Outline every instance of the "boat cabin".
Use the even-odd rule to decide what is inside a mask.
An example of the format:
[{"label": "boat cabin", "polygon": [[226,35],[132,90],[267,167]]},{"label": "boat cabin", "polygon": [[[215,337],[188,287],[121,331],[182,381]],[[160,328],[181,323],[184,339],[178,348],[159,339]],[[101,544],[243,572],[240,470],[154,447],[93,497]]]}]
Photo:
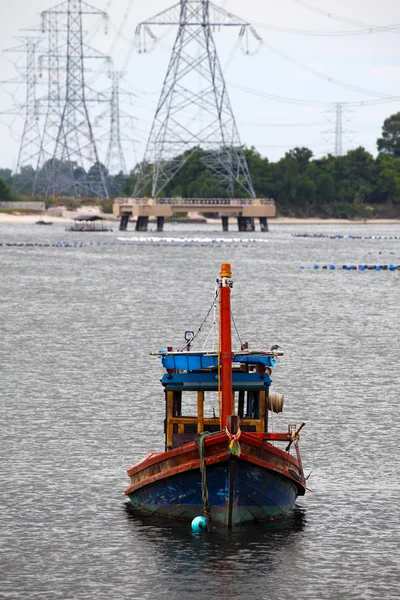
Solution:
[{"label": "boat cabin", "polygon": [[66,231],[83,232],[101,232],[112,231],[112,229],[106,226],[103,222],[103,218],[98,215],[79,215],[73,218],[74,224],[66,229]]},{"label": "boat cabin", "polygon": [[[165,389],[166,408],[165,431],[165,446],[167,450],[181,446],[194,440],[197,435],[206,431],[211,432],[222,431],[224,427],[221,422],[221,377],[218,352],[194,351],[175,352],[169,349],[160,351],[159,355],[166,372],[160,381]],[[268,411],[281,412],[284,397],[278,394],[270,395],[269,390],[271,383],[270,375],[276,361],[276,356],[284,353],[275,351],[251,351],[245,349],[232,355],[232,413],[240,416],[240,427],[242,431],[263,433],[268,431]]]}]

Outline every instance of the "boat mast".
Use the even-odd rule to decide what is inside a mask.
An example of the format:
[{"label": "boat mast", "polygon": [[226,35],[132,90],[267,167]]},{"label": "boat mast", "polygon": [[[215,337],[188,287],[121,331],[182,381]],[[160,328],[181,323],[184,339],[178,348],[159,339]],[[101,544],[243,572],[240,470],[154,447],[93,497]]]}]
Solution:
[{"label": "boat mast", "polygon": [[230,296],[232,284],[231,275],[231,265],[225,262],[221,267],[220,279],[219,283],[220,289],[219,293],[220,301],[220,325],[219,329],[220,343],[220,352],[222,384],[222,400],[220,420],[220,426],[222,431],[227,425],[227,417],[234,414],[234,407],[232,389],[232,348],[231,325],[231,319]]}]

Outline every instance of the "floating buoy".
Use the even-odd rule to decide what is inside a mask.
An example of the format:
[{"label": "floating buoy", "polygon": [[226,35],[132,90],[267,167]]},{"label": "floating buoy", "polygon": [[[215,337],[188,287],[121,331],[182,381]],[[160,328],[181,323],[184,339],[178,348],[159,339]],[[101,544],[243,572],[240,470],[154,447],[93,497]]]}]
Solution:
[{"label": "floating buoy", "polygon": [[192,531],[196,532],[207,531],[207,522],[204,516],[196,516],[192,521],[191,525]]},{"label": "floating buoy", "polygon": [[[342,269],[348,271],[363,271],[367,270],[382,271],[393,271],[400,270],[400,265],[396,265],[392,264],[386,265],[370,265],[362,264],[358,265],[350,264],[341,266]],[[316,265],[310,266],[300,265],[300,269],[304,270],[305,269],[309,270],[312,269],[316,270],[320,269],[327,270],[334,270],[337,268],[341,268],[332,264],[326,265]]]}]

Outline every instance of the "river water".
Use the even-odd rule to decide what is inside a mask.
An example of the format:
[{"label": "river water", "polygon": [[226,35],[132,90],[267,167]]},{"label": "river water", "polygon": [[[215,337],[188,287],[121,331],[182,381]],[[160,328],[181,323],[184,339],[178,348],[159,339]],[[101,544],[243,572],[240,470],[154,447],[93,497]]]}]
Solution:
[{"label": "river water", "polygon": [[[67,234],[62,225],[45,226],[1,224],[0,229],[0,376],[1,387],[0,500],[0,599],[28,600],[209,599],[380,599],[400,598],[400,487],[399,422],[400,361],[399,324],[400,272],[299,269],[313,264],[400,264],[400,238],[400,225],[272,226],[269,234],[221,233],[216,225],[168,225],[165,232],[138,235],[260,238],[268,243],[186,243],[114,245],[120,232]],[[197,536],[188,525],[136,518],[127,509],[123,490],[128,484],[126,470],[146,453],[163,449],[163,399],[160,361],[148,354],[170,345],[180,347],[185,330],[199,327],[213,299],[215,282],[221,262],[231,262],[235,282],[232,295],[233,314],[240,336],[254,348],[279,344],[286,353],[275,368],[272,391],[285,393],[284,413],[275,418],[275,427],[306,421],[301,438],[302,460],[313,492],[300,499],[293,513],[277,523]],[[305,232],[384,236],[380,239],[298,238],[292,234]],[[50,245],[66,240],[79,242],[75,249]],[[5,246],[17,242],[50,246]],[[130,230],[123,237],[136,236]]]}]

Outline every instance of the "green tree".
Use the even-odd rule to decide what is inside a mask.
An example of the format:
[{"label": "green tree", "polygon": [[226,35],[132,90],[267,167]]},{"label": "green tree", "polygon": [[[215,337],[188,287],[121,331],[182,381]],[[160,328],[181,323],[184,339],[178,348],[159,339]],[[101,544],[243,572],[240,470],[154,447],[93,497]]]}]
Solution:
[{"label": "green tree", "polygon": [[285,158],[289,158],[295,160],[298,166],[300,173],[304,173],[313,155],[312,151],[307,148],[303,147],[297,147],[285,154]]},{"label": "green tree", "polygon": [[377,140],[378,152],[386,153],[393,157],[398,158],[400,157],[400,111],[385,120],[382,129],[382,137]]},{"label": "green tree", "polygon": [[9,186],[13,185],[12,184],[12,173],[11,169],[5,168],[0,168],[0,178]]},{"label": "green tree", "polygon": [[377,193],[382,201],[391,205],[400,204],[400,158],[394,158],[391,156],[382,154],[378,157],[377,162],[379,173],[377,180]]},{"label": "green tree", "polygon": [[334,204],[336,197],[336,190],[335,183],[334,179],[332,175],[327,173],[320,173],[317,180],[316,197],[317,206],[328,205]]},{"label": "green tree", "polygon": [[304,213],[309,216],[311,207],[314,205],[315,201],[316,190],[316,186],[314,182],[310,179],[303,175],[300,177],[297,188],[295,197],[296,205],[301,208]]},{"label": "green tree", "polygon": [[0,180],[0,201],[10,201],[15,200],[10,188],[1,177]]}]

